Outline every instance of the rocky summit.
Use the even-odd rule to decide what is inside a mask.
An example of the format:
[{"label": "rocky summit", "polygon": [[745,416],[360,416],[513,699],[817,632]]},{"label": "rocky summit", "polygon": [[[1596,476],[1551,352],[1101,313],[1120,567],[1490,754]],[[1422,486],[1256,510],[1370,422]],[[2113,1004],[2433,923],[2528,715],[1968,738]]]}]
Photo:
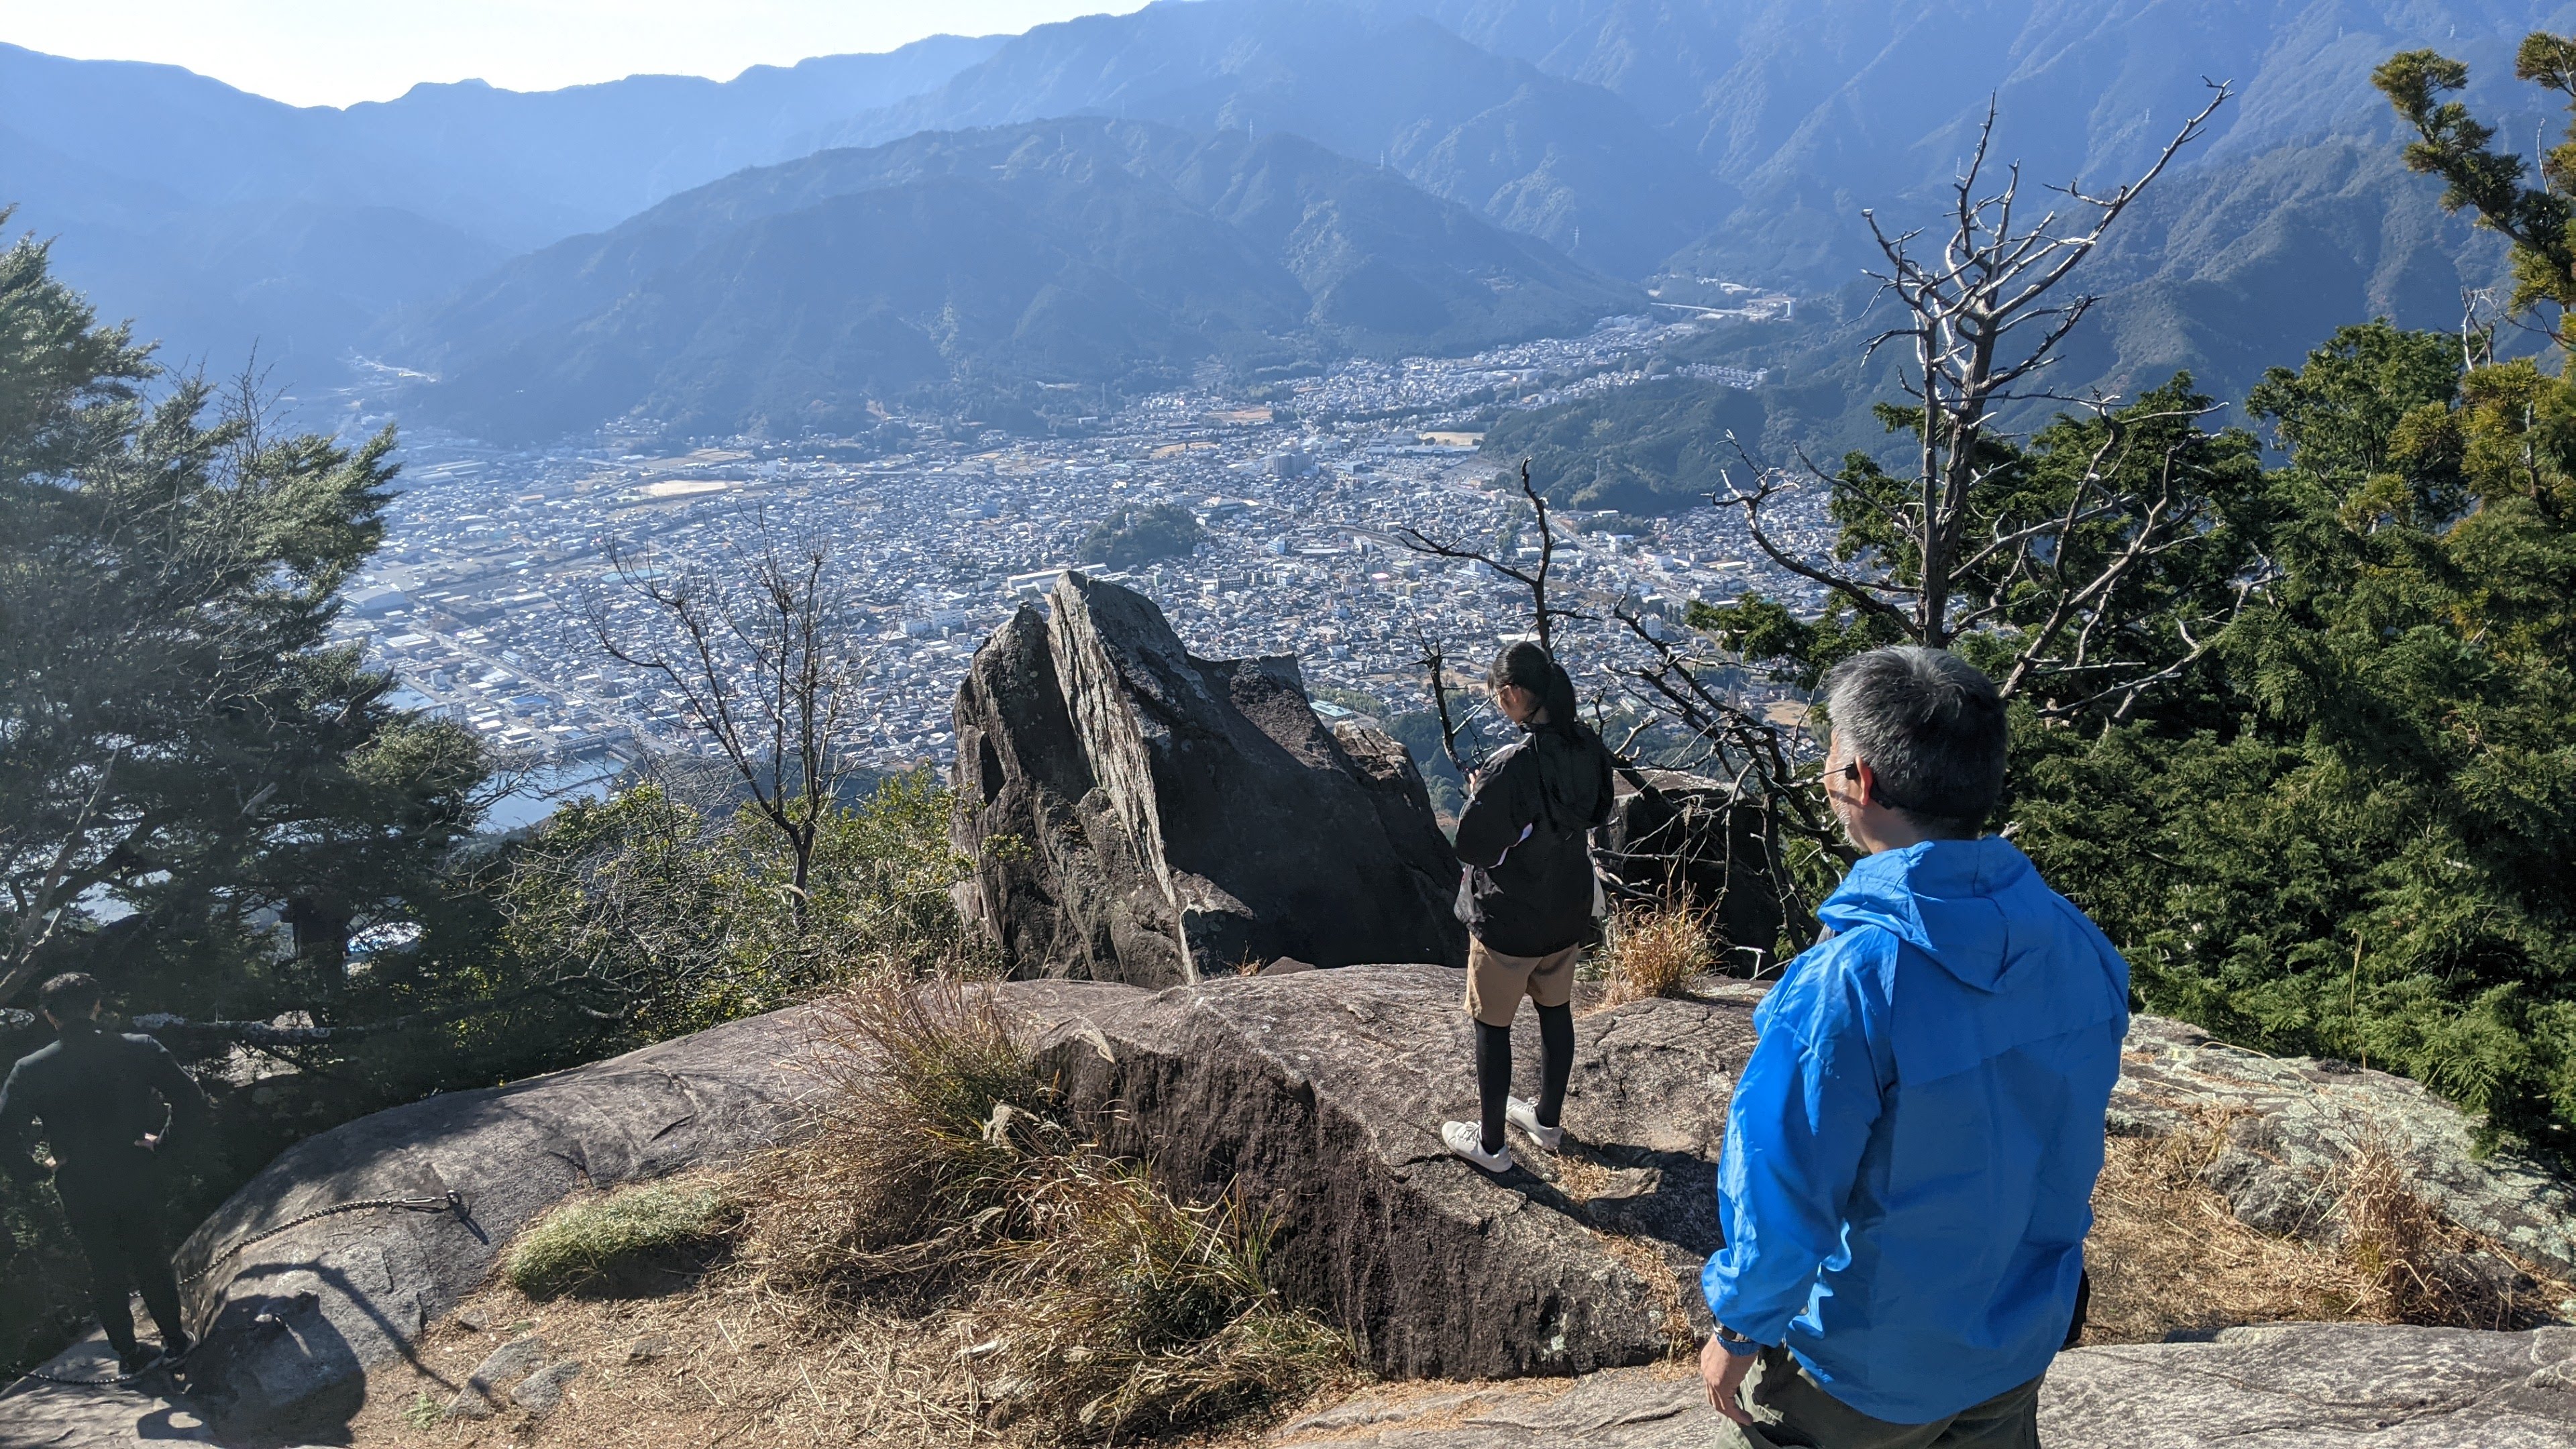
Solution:
[{"label": "rocky summit", "polygon": [[[2060,1354],[2042,1391],[2039,1434],[2051,1449],[2198,1449],[2223,1443],[2233,1449],[2565,1449],[2576,1432],[2576,1328],[2515,1333],[2354,1324],[2288,1324],[2227,1329],[2213,1342],[2093,1347]],[[1493,1385],[1391,1384],[1284,1425],[1269,1441],[1274,1449],[1482,1449],[1697,1449],[1726,1440],[1696,1376],[1677,1365],[1614,1370],[1573,1380],[1525,1380]]]},{"label": "rocky summit", "polygon": [[1046,614],[1025,606],[980,648],[957,697],[954,847],[976,867],[960,891],[962,911],[1018,976],[1066,976],[1170,987],[1284,957],[1323,966],[1406,960],[1463,964],[1466,938],[1452,911],[1458,869],[1407,752],[1383,732],[1349,723],[1327,732],[1311,708],[1294,657],[1212,661],[1192,656],[1150,599],[1070,571],[1055,585]]},{"label": "rocky summit", "polygon": [[[1416,964],[1221,980],[1181,989],[1090,996],[1049,1026],[1040,1057],[1068,1107],[1107,1150],[1147,1161],[1174,1189],[1202,1198],[1230,1191],[1277,1227],[1269,1269],[1282,1291],[1348,1329],[1378,1372],[1409,1377],[1484,1377],[1573,1373],[1652,1360],[1696,1339],[1698,1266],[1719,1243],[1711,1190],[1730,1088],[1752,1045],[1750,990],[1713,1000],[1644,1000],[1592,1014],[1580,1024],[1561,1154],[1545,1153],[1515,1134],[1516,1169],[1497,1179],[1446,1153],[1437,1136],[1443,1120],[1474,1117],[1473,1041],[1460,971]],[[1538,1079],[1536,1030],[1516,1033],[1523,1082]]]},{"label": "rocky summit", "polygon": [[[1551,1155],[1514,1133],[1515,1170],[1492,1178],[1442,1152],[1438,1124],[1473,1111],[1472,1055],[1458,970],[1420,963],[1225,977],[1155,991],[1103,980],[1024,980],[994,988],[1027,1029],[1071,1126],[1192,1198],[1228,1194],[1277,1229],[1268,1268],[1283,1295],[1346,1328],[1384,1383],[1282,1426],[1275,1442],[1453,1449],[1568,1443],[1638,1449],[1708,1443],[1719,1429],[1686,1365],[1704,1323],[1694,1278],[1718,1240],[1711,1193],[1728,1098],[1751,1045],[1756,984],[1706,981],[1695,998],[1636,1001],[1581,1016],[1564,1151]],[[194,1364],[185,1426],[150,1386],[98,1389],[30,1384],[0,1396],[0,1445],[134,1446],[175,1437],[222,1444],[337,1440],[385,1370],[481,1283],[510,1239],[565,1194],[743,1155],[795,1131],[817,1051],[837,1051],[802,1009],[733,1023],[616,1059],[493,1090],[448,1094],[355,1121],[297,1145],[211,1216],[181,1253],[213,1331]],[[2334,1322],[2227,1327],[2207,1341],[2097,1345],[2060,1355],[2042,1405],[2046,1442],[2162,1449],[2218,1442],[2272,1449],[2515,1449],[2576,1443],[2576,1328],[2503,1333]],[[2464,1117],[2411,1083],[2341,1063],[2258,1057],[2168,1021],[2137,1019],[2108,1123],[2117,1134],[2220,1142],[2201,1175],[2243,1218],[2271,1222],[2294,1191],[2322,1188],[2356,1150],[2400,1165],[2410,1190],[2496,1252],[2552,1268],[2564,1260],[2566,1185],[2533,1162],[2475,1152]],[[577,1379],[579,1363],[533,1343],[440,1411],[522,1410]],[[324,1206],[456,1189],[465,1214],[370,1210],[318,1218],[235,1253],[234,1246]],[[109,1359],[95,1336],[47,1366],[67,1378],[101,1373]],[[1536,1073],[1534,1032],[1515,1033],[1525,1081]]]}]

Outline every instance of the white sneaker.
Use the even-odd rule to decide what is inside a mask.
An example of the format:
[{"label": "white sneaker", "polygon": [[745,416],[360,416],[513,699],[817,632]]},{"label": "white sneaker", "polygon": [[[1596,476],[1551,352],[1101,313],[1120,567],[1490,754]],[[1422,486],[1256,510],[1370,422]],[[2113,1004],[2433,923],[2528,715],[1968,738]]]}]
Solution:
[{"label": "white sneaker", "polygon": [[1508,1144],[1488,1154],[1481,1146],[1481,1125],[1458,1120],[1443,1123],[1440,1136],[1445,1146],[1453,1153],[1489,1173],[1499,1175],[1510,1171],[1514,1164]]},{"label": "white sneaker", "polygon": [[1560,1149],[1564,1134],[1562,1126],[1552,1128],[1541,1126],[1536,1118],[1534,1103],[1515,1097],[1508,1097],[1506,1116],[1509,1125],[1518,1127],[1532,1138],[1544,1151],[1555,1152]]}]

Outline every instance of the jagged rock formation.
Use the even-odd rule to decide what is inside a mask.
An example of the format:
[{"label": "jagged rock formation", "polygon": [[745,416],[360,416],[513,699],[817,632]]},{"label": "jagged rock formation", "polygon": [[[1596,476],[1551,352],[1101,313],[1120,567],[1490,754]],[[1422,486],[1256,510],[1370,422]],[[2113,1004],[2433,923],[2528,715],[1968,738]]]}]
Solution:
[{"label": "jagged rock formation", "polygon": [[[1170,1186],[1204,1196],[1232,1189],[1278,1225],[1269,1264],[1284,1294],[1320,1309],[1354,1334],[1378,1372],[1414,1378],[1574,1373],[1657,1358],[1706,1315],[1690,1282],[1717,1240],[1711,1185],[1731,1084],[1751,1046],[1750,1002],[1638,1001],[1582,1020],[1562,1158],[1518,1144],[1523,1165],[1499,1181],[1447,1154],[1437,1138],[1442,1121],[1475,1115],[1472,1037],[1459,973],[1428,965],[1353,968],[1096,998],[1052,1027],[1040,1058],[1085,1128],[1110,1150],[1148,1160]],[[1525,1084],[1537,1081],[1535,1030],[1516,1033]]]},{"label": "jagged rock formation", "polygon": [[1323,966],[1411,959],[1463,964],[1466,938],[1452,911],[1458,872],[1407,753],[1381,732],[1349,726],[1327,733],[1311,710],[1293,657],[1209,661],[1190,655],[1151,600],[1070,571],[1057,583],[1046,618],[1026,606],[979,650],[954,708],[958,753],[953,843],[976,867],[960,906],[1019,976],[1072,976],[1168,987],[1285,956]]},{"label": "jagged rock formation", "polygon": [[1727,781],[1679,771],[1644,769],[1636,773],[1652,789],[1642,789],[1624,773],[1616,780],[1617,801],[1611,818],[1596,837],[1596,857],[1607,871],[1631,890],[1659,901],[1676,892],[1713,915],[1714,926],[1742,968],[1766,965],[1783,922],[1781,892],[1771,867],[1772,843],[1765,838],[1760,810],[1738,804],[1738,792]]},{"label": "jagged rock formation", "polygon": [[[2058,1356],[2042,1394],[2041,1442],[2057,1447],[2120,1445],[2124,1449],[2326,1449],[2560,1449],[2576,1440],[2576,1328],[2507,1333],[2388,1326],[2306,1324],[2229,1329],[2212,1342],[2081,1348]],[[1269,1441],[1277,1449],[1530,1449],[1571,1444],[1597,1449],[1698,1449],[1727,1440],[1695,1376],[1672,1364],[1658,1369],[1619,1369],[1572,1381],[1531,1380],[1478,1387],[1391,1384],[1283,1426]]]}]

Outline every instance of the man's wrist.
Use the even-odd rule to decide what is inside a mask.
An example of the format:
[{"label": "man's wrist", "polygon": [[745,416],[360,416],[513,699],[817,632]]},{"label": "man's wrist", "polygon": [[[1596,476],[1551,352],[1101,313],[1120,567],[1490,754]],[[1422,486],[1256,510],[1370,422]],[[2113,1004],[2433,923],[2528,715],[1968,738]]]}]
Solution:
[{"label": "man's wrist", "polygon": [[1758,1353],[1763,1345],[1720,1322],[1716,1327],[1715,1338],[1724,1352],[1736,1357],[1749,1357]]}]

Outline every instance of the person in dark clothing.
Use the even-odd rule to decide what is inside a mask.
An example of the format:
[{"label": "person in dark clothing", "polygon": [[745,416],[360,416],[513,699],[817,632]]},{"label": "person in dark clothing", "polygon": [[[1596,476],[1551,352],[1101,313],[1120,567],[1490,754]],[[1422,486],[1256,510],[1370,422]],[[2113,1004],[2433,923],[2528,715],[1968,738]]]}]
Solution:
[{"label": "person in dark clothing", "polygon": [[[96,981],[84,973],[65,973],[43,983],[39,1004],[58,1041],[18,1061],[0,1086],[0,1168],[25,1187],[43,1180],[27,1149],[27,1130],[40,1119],[51,1155],[41,1166],[52,1171],[65,1214],[90,1264],[94,1302],[102,1327],[128,1373],[186,1354],[190,1346],[177,1284],[163,1236],[160,1153],[205,1126],[209,1114],[202,1091],[161,1044],[148,1036],[109,1033],[96,1024],[102,994]],[[161,1334],[161,1349],[148,1352],[138,1344],[127,1296],[138,1288]]]},{"label": "person in dark clothing", "polygon": [[[1502,650],[1487,679],[1498,708],[1526,733],[1474,775],[1455,839],[1465,869],[1458,909],[1471,934],[1466,1007],[1475,1022],[1481,1122],[1445,1122],[1441,1139],[1451,1151],[1491,1173],[1513,1166],[1504,1131],[1508,1121],[1549,1152],[1562,1142],[1561,1115],[1574,1052],[1571,989],[1575,966],[1595,929],[1598,891],[1589,849],[1589,832],[1607,821],[1614,799],[1610,753],[1580,718],[1571,679],[1541,645],[1520,641]],[[1542,1082],[1536,1102],[1511,1096],[1510,1024],[1524,995],[1534,1003],[1542,1037]]]}]

